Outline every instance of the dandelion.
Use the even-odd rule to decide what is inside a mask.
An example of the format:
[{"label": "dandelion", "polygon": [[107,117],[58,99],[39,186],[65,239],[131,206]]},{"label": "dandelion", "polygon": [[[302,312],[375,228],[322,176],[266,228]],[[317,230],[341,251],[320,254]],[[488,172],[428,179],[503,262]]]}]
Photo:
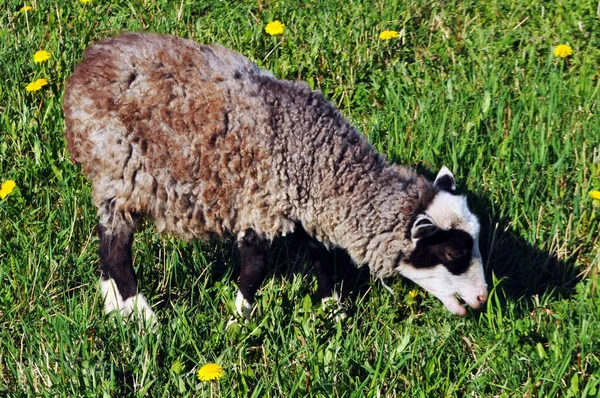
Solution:
[{"label": "dandelion", "polygon": [[385,30],[381,32],[379,36],[380,40],[389,40],[397,38],[401,37],[400,36],[399,32],[392,30]]},{"label": "dandelion", "polygon": [[590,191],[589,194],[594,200],[599,200],[600,202],[600,191],[592,190],[594,191]]},{"label": "dandelion", "polygon": [[209,363],[204,365],[198,370],[197,375],[199,380],[204,382],[208,381],[217,380],[224,376],[225,372],[221,366],[215,363]]},{"label": "dandelion", "polygon": [[91,2],[91,0],[90,0],[78,0],[81,2],[79,3],[86,4]]},{"label": "dandelion", "polygon": [[12,180],[8,180],[4,182],[3,182],[1,186],[0,187],[0,199],[5,199],[14,189],[16,187],[16,183]]},{"label": "dandelion", "polygon": [[19,11],[19,13],[25,13],[33,10],[33,7],[28,5],[26,5],[22,7]]},{"label": "dandelion", "polygon": [[47,80],[43,78],[40,78],[35,81],[30,83],[26,86],[26,91],[28,92],[37,91],[41,89],[44,86],[48,84]]},{"label": "dandelion", "polygon": [[554,50],[554,54],[556,57],[565,58],[573,54],[573,51],[572,47],[566,44],[561,44],[557,46],[556,46]]},{"label": "dandelion", "polygon": [[265,30],[266,33],[272,36],[276,35],[280,35],[283,34],[285,26],[283,23],[278,20],[277,20],[270,22],[266,25]]},{"label": "dandelion", "polygon": [[414,299],[418,294],[419,293],[418,290],[410,290],[408,294],[410,298]]},{"label": "dandelion", "polygon": [[40,50],[36,52],[33,57],[35,63],[41,63],[50,59],[51,55],[48,51],[42,50]]}]

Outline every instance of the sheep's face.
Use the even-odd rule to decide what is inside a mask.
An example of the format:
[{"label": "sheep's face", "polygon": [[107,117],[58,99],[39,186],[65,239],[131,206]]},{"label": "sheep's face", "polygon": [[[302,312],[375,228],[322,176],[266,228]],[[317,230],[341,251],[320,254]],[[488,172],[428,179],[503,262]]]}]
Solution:
[{"label": "sheep's face", "polygon": [[458,315],[466,315],[466,310],[457,299],[457,295],[472,308],[479,308],[487,299],[487,289],[478,242],[480,226],[478,219],[468,208],[466,198],[455,194],[456,187],[453,174],[444,166],[433,184],[440,190],[424,213],[417,216],[409,232],[415,249],[403,260],[397,269],[402,275],[410,279],[441,300],[449,311]]}]

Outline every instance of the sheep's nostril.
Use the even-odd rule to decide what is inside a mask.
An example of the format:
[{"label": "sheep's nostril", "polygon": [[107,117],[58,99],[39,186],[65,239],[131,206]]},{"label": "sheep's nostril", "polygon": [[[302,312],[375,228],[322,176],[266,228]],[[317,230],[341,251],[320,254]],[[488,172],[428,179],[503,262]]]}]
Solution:
[{"label": "sheep's nostril", "polygon": [[477,297],[478,302],[481,304],[485,303],[487,299],[487,292],[486,294],[482,294],[478,296]]}]

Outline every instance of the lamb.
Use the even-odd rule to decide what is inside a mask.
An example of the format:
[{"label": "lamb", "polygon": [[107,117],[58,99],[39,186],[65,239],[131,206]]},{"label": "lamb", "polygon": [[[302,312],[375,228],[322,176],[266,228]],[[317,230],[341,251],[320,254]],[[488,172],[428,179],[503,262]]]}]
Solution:
[{"label": "lamb", "polygon": [[202,45],[190,40],[154,34],[127,33],[90,46],[67,83],[64,95],[65,133],[71,160],[80,165],[93,186],[93,200],[97,208],[101,278],[100,287],[107,313],[114,310],[153,319],[154,313],[138,287],[132,263],[131,248],[136,225],[141,216],[152,219],[159,233],[169,233],[187,240],[236,236],[241,257],[237,312],[248,317],[255,295],[267,271],[267,255],[272,239],[299,230],[305,234],[323,298],[334,296],[332,264],[327,248],[344,248],[358,267],[367,264],[377,279],[403,275],[434,295],[455,315],[467,314],[457,297],[476,310],[487,300],[487,290],[478,243],[480,226],[477,217],[469,210],[465,196],[457,195],[454,175],[444,166],[433,183],[407,167],[389,164],[319,91],[312,91],[305,83],[278,80],[241,55],[219,45]]}]

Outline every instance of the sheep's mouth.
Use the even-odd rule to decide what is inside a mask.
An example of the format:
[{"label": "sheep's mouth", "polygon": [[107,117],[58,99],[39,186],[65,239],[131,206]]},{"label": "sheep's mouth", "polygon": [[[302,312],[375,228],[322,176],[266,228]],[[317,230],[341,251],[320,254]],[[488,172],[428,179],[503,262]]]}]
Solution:
[{"label": "sheep's mouth", "polygon": [[456,315],[462,316],[466,315],[467,311],[465,307],[460,302],[457,294],[452,294],[447,296],[438,297],[442,302],[448,311]]},{"label": "sheep's mouth", "polygon": [[455,296],[462,307],[465,308],[469,307],[474,310],[481,310],[483,303],[480,302],[476,300],[472,301],[473,302],[468,301],[462,297],[459,293],[456,293]]},{"label": "sheep's mouth", "polygon": [[438,297],[449,311],[454,314],[460,316],[465,316],[469,307],[474,310],[479,310],[482,304],[475,301],[466,300],[458,293],[456,293],[451,295],[443,297]]}]

